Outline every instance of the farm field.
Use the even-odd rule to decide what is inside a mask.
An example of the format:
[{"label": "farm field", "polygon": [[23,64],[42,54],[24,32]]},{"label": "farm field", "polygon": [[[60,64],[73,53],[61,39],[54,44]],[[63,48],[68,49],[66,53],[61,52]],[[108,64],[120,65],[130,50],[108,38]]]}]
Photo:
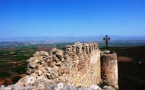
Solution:
[{"label": "farm field", "polygon": [[[26,69],[27,65],[26,60],[33,56],[33,54],[37,51],[42,51],[40,50],[49,51],[52,47],[53,49],[53,46],[45,45],[38,45],[34,46],[27,46],[23,47],[9,48],[4,48],[0,49],[0,79],[1,79],[0,81],[6,80],[5,81],[5,85],[11,84],[16,82],[22,77],[23,77],[26,71]],[[1,85],[1,82],[0,83]]]}]

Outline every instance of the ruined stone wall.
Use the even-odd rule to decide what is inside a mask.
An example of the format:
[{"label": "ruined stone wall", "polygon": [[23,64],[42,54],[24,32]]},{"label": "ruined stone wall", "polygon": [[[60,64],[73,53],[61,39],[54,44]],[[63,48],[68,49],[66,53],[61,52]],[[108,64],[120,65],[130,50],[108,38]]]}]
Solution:
[{"label": "ruined stone wall", "polygon": [[50,84],[54,84],[60,82],[77,87],[80,86],[84,87],[88,87],[91,85],[99,84],[101,81],[100,61],[100,51],[98,48],[98,44],[96,43],[79,43],[79,42],[72,45],[67,45],[66,47],[66,51],[61,50],[54,48],[49,52],[43,51],[38,52],[38,51],[29,59],[26,61],[28,62],[27,67],[27,75],[23,78],[18,81],[14,86],[15,88],[20,89],[28,89],[26,88],[33,89],[37,89],[41,88],[41,90],[45,89],[49,89],[48,88],[47,86]]},{"label": "ruined stone wall", "polygon": [[70,46],[69,44],[66,48],[66,51],[68,55],[68,57],[72,59],[71,62],[72,60],[73,65],[75,65],[72,69],[70,75],[71,75],[73,76],[69,76],[69,83],[70,83],[75,86],[80,86],[87,87],[93,84],[99,84],[101,82],[100,65],[100,50],[98,48],[98,44],[96,43],[91,43],[85,44],[79,43],[75,43],[75,44]]},{"label": "ruined stone wall", "polygon": [[[101,81],[105,82],[103,78],[101,79],[101,72],[102,72],[102,78],[104,74],[104,76],[108,81],[106,81],[106,84],[109,85],[116,87],[117,86],[114,86],[119,84],[114,81],[111,80],[118,80],[118,77],[116,73],[116,71],[111,71],[117,66],[116,61],[111,61],[110,62],[111,56],[109,60],[108,58],[107,60],[105,55],[100,57],[100,51],[98,48],[98,44],[96,43],[80,43],[78,42],[73,45],[67,45],[66,47],[66,51],[61,50],[54,48],[49,52],[43,51],[36,52],[31,58],[27,60],[27,75],[21,79],[15,84],[11,86],[6,87],[6,89],[23,90],[67,90],[65,89],[50,89],[51,85],[55,85],[60,82],[62,82],[68,85],[71,85],[75,87],[81,86],[82,87],[90,87],[88,86],[99,84],[103,82]],[[114,66],[106,66],[106,63],[112,65]],[[77,90],[75,89],[66,89],[69,90]],[[106,74],[110,75],[111,76],[106,76]],[[101,71],[101,67],[103,67],[102,70],[102,71]],[[113,60],[116,60],[116,58],[114,59],[113,57]],[[102,89],[98,89],[96,90],[100,90]],[[105,60],[106,62],[102,61]],[[110,82],[110,80],[112,81],[113,82]],[[62,88],[61,84],[60,87]],[[115,78],[113,77],[116,76]],[[90,89],[93,90],[95,89]],[[100,59],[101,57],[101,61]]]}]

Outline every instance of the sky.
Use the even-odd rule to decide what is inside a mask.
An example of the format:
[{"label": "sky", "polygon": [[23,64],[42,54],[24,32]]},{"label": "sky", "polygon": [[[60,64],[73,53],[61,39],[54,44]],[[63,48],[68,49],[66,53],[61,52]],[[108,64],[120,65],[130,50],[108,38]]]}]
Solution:
[{"label": "sky", "polygon": [[0,38],[22,37],[55,37],[62,36],[67,37],[71,36],[78,37],[95,36],[104,35],[109,34],[107,35],[130,36],[145,36],[145,0],[0,0]]}]

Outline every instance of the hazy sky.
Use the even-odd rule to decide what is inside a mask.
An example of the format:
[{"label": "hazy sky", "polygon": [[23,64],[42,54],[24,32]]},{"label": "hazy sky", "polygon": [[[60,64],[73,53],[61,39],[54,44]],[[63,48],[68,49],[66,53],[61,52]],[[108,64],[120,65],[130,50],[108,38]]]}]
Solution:
[{"label": "hazy sky", "polygon": [[32,37],[41,36],[95,36],[109,34],[107,35],[134,36],[145,36],[145,0],[0,0],[0,38],[9,37],[26,37],[30,36]]}]

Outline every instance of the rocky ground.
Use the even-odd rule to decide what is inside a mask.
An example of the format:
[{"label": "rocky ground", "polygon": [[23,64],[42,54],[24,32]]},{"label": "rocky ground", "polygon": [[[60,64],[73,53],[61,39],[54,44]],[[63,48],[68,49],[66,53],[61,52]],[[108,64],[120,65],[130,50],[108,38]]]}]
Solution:
[{"label": "rocky ground", "polygon": [[0,86],[0,90],[117,90],[111,86],[105,86],[102,88],[97,85],[92,85],[89,87],[84,88],[86,87],[79,87],[81,86],[77,87],[73,87],[75,86],[65,84],[61,82],[60,82],[56,84],[49,84],[49,85],[45,83],[45,85],[44,87],[44,83],[38,84],[36,85],[38,86],[31,86],[23,87],[19,87],[15,85],[10,85],[7,87],[6,87],[3,85]]}]

